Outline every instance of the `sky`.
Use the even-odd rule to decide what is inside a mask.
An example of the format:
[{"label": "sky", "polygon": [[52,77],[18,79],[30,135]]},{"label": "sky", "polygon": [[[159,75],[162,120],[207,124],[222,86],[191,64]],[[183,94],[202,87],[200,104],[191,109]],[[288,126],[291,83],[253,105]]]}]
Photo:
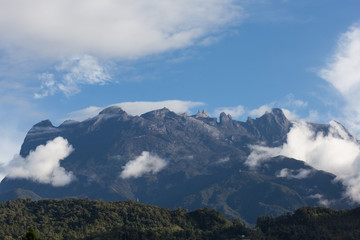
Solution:
[{"label": "sky", "polygon": [[345,126],[356,136],[360,136],[360,36],[360,1],[356,0],[251,0],[76,0],[31,0],[0,0],[0,164],[7,165],[19,151],[27,131],[40,120],[49,119],[57,126],[67,119],[82,120],[92,116],[105,107],[116,104],[131,114],[136,115],[154,109],[167,107],[176,112],[196,113],[198,109],[205,109],[212,116],[216,117],[223,111],[232,115],[233,119],[244,120],[249,116],[257,117],[274,107],[282,108],[289,118],[324,123],[336,120]]}]

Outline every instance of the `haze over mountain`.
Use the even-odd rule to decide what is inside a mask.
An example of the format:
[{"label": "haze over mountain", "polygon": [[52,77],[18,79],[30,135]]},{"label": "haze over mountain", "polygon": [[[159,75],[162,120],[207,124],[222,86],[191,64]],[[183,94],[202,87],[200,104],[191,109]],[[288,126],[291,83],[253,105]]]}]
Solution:
[{"label": "haze over mountain", "polygon": [[[255,119],[249,118],[246,122],[236,121],[229,115],[221,113],[219,119],[207,116],[206,111],[190,116],[173,112],[165,108],[148,112],[139,116],[131,116],[119,107],[113,106],[103,110],[96,116],[83,121],[66,121],[56,128],[48,119],[33,126],[28,133],[21,147],[20,155],[14,158],[5,168],[7,176],[0,184],[1,200],[10,199],[23,193],[28,197],[59,198],[80,197],[110,201],[117,200],[137,200],[144,203],[173,208],[179,207],[193,209],[204,207],[217,209],[230,218],[237,217],[254,224],[259,215],[277,215],[292,211],[302,206],[326,206],[336,208],[345,208],[353,206],[353,202],[357,200],[356,175],[344,175],[346,170],[339,168],[336,176],[328,163],[328,173],[323,168],[323,156],[319,154],[319,148],[327,148],[329,143],[358,148],[357,141],[340,123],[318,124],[289,121],[281,109],[274,109]],[[305,142],[313,140],[312,148],[307,148]],[[300,144],[293,139],[304,140]],[[297,155],[302,161],[292,158]],[[352,156],[343,159],[349,162]]]}]

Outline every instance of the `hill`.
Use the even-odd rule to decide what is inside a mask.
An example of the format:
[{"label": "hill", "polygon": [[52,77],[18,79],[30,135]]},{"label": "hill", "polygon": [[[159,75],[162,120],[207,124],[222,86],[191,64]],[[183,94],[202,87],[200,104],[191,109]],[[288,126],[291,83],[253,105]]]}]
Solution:
[{"label": "hill", "polygon": [[0,203],[0,239],[8,240],[13,239],[20,239],[25,233],[28,227],[34,228],[36,233],[39,238],[48,240],[57,239],[130,239],[134,240],[139,239],[238,239],[243,235],[248,235],[251,231],[238,221],[231,222],[216,211],[207,209],[200,209],[190,212],[181,209],[173,210],[152,206],[130,201],[122,202],[113,202],[93,201],[86,199],[48,200],[33,201],[29,200],[15,200],[4,203]]},{"label": "hill", "polygon": [[263,238],[271,240],[272,239],[297,239],[301,240],[308,239],[354,239],[360,239],[360,208],[356,208],[351,210],[344,210],[338,211],[327,208],[317,207],[304,207],[297,210],[292,214],[285,215],[274,218],[269,216],[259,217],[257,224],[257,228],[261,230]]},{"label": "hill", "polygon": [[161,239],[208,239],[255,239],[259,240],[318,239],[339,239],[356,240],[360,238],[360,208],[339,211],[320,207],[305,207],[298,209],[294,212],[276,217],[266,216],[259,217],[255,228],[246,227],[244,223],[237,219],[230,221],[217,211],[204,208],[191,211],[180,209],[172,210],[131,201],[119,202],[107,202],[96,200],[82,199],[48,200],[33,201],[29,199],[25,200],[19,199],[0,203],[0,238],[5,240],[18,239],[25,235],[28,227],[34,228],[38,238],[50,240],[54,239],[89,240],[140,239],[144,240]]}]

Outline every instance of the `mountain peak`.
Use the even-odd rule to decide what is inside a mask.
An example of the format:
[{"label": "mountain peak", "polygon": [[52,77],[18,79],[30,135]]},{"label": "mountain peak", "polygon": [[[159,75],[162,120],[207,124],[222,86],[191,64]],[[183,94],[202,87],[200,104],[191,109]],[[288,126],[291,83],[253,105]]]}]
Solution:
[{"label": "mountain peak", "polygon": [[141,117],[149,119],[154,118],[159,119],[163,118],[168,114],[172,112],[167,108],[165,106],[164,108],[155,110],[142,114]]},{"label": "mountain peak", "polygon": [[33,127],[40,128],[38,127],[45,128],[50,127],[54,127],[51,121],[49,120],[44,120],[34,125]]},{"label": "mountain peak", "polygon": [[285,118],[285,116],[282,109],[278,108],[272,108],[271,112],[273,115],[280,116],[284,116]]},{"label": "mountain peak", "polygon": [[282,125],[283,124],[289,122],[289,121],[286,117],[282,109],[276,108],[274,108],[270,111],[272,112],[267,112],[262,116],[258,119],[267,119],[271,121],[274,121]]},{"label": "mountain peak", "polygon": [[226,112],[222,112],[220,115],[220,124],[226,124],[232,121],[232,116],[229,114],[224,113]]},{"label": "mountain peak", "polygon": [[193,116],[196,118],[208,118],[209,117],[206,110],[204,109],[203,108],[202,113],[199,109],[196,115]]},{"label": "mountain peak", "polygon": [[122,110],[123,109],[117,106],[111,106],[109,107],[108,107],[103,110],[99,113],[99,115],[110,114],[123,114],[125,113],[126,115],[126,112]]},{"label": "mountain peak", "polygon": [[286,139],[286,137],[291,125],[291,123],[286,117],[281,109],[277,108],[272,108],[271,112],[267,112],[259,118],[253,119],[248,117],[247,123],[254,128],[253,131],[259,132],[263,137],[269,140],[268,144],[271,146],[276,146],[283,143]]}]

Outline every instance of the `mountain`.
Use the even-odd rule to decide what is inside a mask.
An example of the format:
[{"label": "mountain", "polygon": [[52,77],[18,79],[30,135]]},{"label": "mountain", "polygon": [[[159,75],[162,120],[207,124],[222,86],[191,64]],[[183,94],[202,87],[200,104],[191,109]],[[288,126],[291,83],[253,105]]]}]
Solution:
[{"label": "mountain", "polygon": [[[254,169],[246,165],[246,160],[252,150],[250,146],[259,144],[275,148],[286,142],[286,136],[293,124],[280,109],[274,109],[255,119],[250,118],[245,122],[233,120],[229,114],[221,113],[219,120],[210,117],[204,112],[191,116],[184,114],[177,114],[165,108],[149,112],[139,116],[130,116],[119,107],[110,107],[105,109],[96,116],[81,122],[66,121],[56,128],[48,119],[33,126],[28,133],[20,150],[20,155],[25,159],[22,164],[34,160],[36,153],[44,150],[46,144],[58,137],[66,139],[73,149],[70,155],[60,162],[63,169],[50,174],[55,175],[50,182],[38,177],[33,172],[16,177],[7,176],[0,184],[0,194],[20,188],[30,191],[43,198],[56,198],[60,199],[72,197],[98,199],[107,201],[122,200],[134,200],[149,204],[172,208],[183,207],[191,210],[203,207],[216,209],[230,218],[240,218],[253,225],[259,215],[280,215],[304,206],[321,206],[320,195],[333,208],[344,208],[352,206],[343,197],[344,186],[339,181],[334,181],[335,175],[315,169],[301,161],[280,156],[274,157],[264,165]],[[307,178],[291,178],[279,177],[279,172],[285,168],[292,172],[309,171]],[[330,125],[312,124],[314,131],[328,133]],[[69,178],[70,172],[72,177],[66,185],[54,184],[61,176]]]},{"label": "mountain", "polygon": [[31,191],[18,188],[19,189],[15,189],[2,193],[0,196],[0,201],[14,200],[17,199],[26,199],[39,200],[42,198],[39,196]]}]

